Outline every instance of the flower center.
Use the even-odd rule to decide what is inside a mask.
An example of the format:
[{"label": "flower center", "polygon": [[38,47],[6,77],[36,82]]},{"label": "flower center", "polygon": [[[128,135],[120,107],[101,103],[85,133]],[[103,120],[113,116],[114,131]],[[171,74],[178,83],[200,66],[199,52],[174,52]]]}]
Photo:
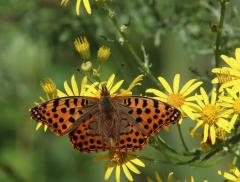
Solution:
[{"label": "flower center", "polygon": [[127,156],[127,153],[123,152],[115,152],[110,154],[111,162],[112,162],[118,165],[122,165],[126,160]]},{"label": "flower center", "polygon": [[240,98],[237,98],[234,103],[233,106],[233,107],[235,111],[235,112],[240,113]]},{"label": "flower center", "polygon": [[185,97],[182,95],[178,93],[172,93],[174,94],[170,94],[167,99],[167,102],[171,105],[175,107],[180,107],[184,104],[185,100]]},{"label": "flower center", "polygon": [[220,110],[218,106],[212,105],[206,105],[202,111],[201,118],[204,121],[211,125],[212,125],[217,121]]}]

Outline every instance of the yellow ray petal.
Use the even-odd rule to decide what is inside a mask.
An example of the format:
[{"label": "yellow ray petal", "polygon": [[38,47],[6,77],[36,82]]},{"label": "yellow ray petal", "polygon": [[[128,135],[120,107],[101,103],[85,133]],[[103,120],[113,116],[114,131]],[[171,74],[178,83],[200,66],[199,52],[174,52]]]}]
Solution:
[{"label": "yellow ray petal", "polygon": [[121,170],[119,165],[116,166],[116,171],[115,176],[116,174],[115,178],[116,176],[116,182],[120,182],[120,174]]},{"label": "yellow ray petal", "polygon": [[184,111],[184,114],[185,112],[187,116],[193,120],[195,120],[195,114],[191,111],[193,111],[193,109],[186,105],[184,105],[180,108]]},{"label": "yellow ray petal", "polygon": [[239,65],[240,63],[240,48],[236,48],[235,53],[236,60],[238,63]]},{"label": "yellow ray petal", "polygon": [[86,10],[88,14],[91,14],[91,7],[89,1],[90,0],[83,0],[83,3]]},{"label": "yellow ray petal", "polygon": [[57,90],[57,96],[60,97],[66,97],[67,95],[63,92],[59,90]]},{"label": "yellow ray petal", "polygon": [[110,95],[112,95],[120,88],[124,81],[125,80],[122,80],[118,82],[110,89]]},{"label": "yellow ray petal", "polygon": [[165,89],[168,93],[173,93],[173,92],[170,86],[166,80],[162,77],[158,77],[159,80]]},{"label": "yellow ray petal", "polygon": [[127,163],[126,161],[126,166],[133,172],[137,174],[140,174],[141,173],[132,163],[128,161]]},{"label": "yellow ray petal", "polygon": [[228,166],[236,176],[240,177],[240,172],[238,168],[234,165],[232,163],[228,163]]},{"label": "yellow ray petal", "polygon": [[78,86],[77,85],[76,80],[74,75],[72,75],[71,80],[72,89],[75,96],[78,96],[79,94]]},{"label": "yellow ray petal", "polygon": [[155,174],[157,182],[163,182],[160,176],[156,171]]},{"label": "yellow ray petal", "polygon": [[171,182],[172,181],[172,177],[174,173],[172,172],[170,172],[167,179],[167,182]]},{"label": "yellow ray petal", "polygon": [[212,93],[211,98],[211,103],[213,106],[216,102],[217,95],[216,90],[215,88],[214,88],[211,93]]},{"label": "yellow ray petal", "polygon": [[167,95],[159,90],[150,88],[151,89],[147,89],[146,92],[147,93],[151,93],[159,97],[166,98],[167,98]]},{"label": "yellow ray petal", "polygon": [[145,167],[145,165],[140,159],[136,158],[132,159],[130,161],[135,164],[142,167]]},{"label": "yellow ray petal", "polygon": [[200,90],[202,97],[203,100],[206,106],[207,105],[209,104],[209,99],[207,94],[205,90],[201,87]]},{"label": "yellow ray petal", "polygon": [[214,145],[216,141],[216,133],[215,128],[212,124],[212,126],[210,126],[210,136],[212,144]]},{"label": "yellow ray petal", "polygon": [[184,85],[180,91],[181,94],[185,93],[188,89],[196,80],[197,79],[192,79],[190,80],[185,84]]},{"label": "yellow ray petal", "polygon": [[195,83],[188,88],[183,94],[185,96],[187,96],[195,90],[200,86],[201,86],[203,82],[197,82]]},{"label": "yellow ray petal", "polygon": [[178,93],[180,81],[180,74],[176,74],[173,81],[173,91],[174,93]]},{"label": "yellow ray petal", "polygon": [[193,138],[195,134],[195,132],[199,127],[203,125],[203,121],[199,120],[199,122],[198,120],[196,126],[192,129],[190,133]]},{"label": "yellow ray petal", "polygon": [[68,81],[64,81],[64,88],[68,96],[73,96],[74,95],[67,82]]},{"label": "yellow ray petal", "polygon": [[105,173],[104,179],[106,180],[110,180],[109,179],[113,171],[114,167],[110,166],[112,167],[108,167]]},{"label": "yellow ray petal", "polygon": [[206,124],[204,126],[204,132],[203,143],[205,143],[207,141],[208,137],[209,130],[209,126],[210,125]]},{"label": "yellow ray petal", "polygon": [[128,179],[129,181],[133,181],[133,178],[131,174],[125,164],[122,165],[123,171],[125,175]]},{"label": "yellow ray petal", "polygon": [[113,84],[115,78],[115,74],[112,74],[109,78],[107,82],[107,85],[106,86],[108,90],[110,90]]},{"label": "yellow ray petal", "polygon": [[227,179],[232,181],[236,181],[237,179],[235,176],[229,173],[222,171],[220,171],[219,169],[218,174],[223,176]]},{"label": "yellow ray petal", "polygon": [[35,129],[37,131],[42,125],[42,123],[40,122],[38,122]]},{"label": "yellow ray petal", "polygon": [[77,0],[76,5],[76,13],[78,17],[80,14],[80,10],[81,0]]}]

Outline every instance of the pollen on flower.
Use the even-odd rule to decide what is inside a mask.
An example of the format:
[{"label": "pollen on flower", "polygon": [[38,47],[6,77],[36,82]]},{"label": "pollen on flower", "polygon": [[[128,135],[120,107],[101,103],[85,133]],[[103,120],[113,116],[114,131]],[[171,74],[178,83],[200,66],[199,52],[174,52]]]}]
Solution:
[{"label": "pollen on flower", "polygon": [[206,105],[203,109],[201,115],[201,119],[206,122],[210,125],[213,125],[217,120],[219,115],[220,109],[218,106],[212,105],[208,104],[210,105]]},{"label": "pollen on flower", "polygon": [[223,84],[221,83],[226,83],[226,82],[234,80],[235,78],[233,75],[232,76],[228,70],[225,70],[221,69],[219,73],[216,74],[217,77],[219,82],[219,83]]},{"label": "pollen on flower", "polygon": [[180,107],[184,104],[185,100],[185,98],[182,94],[176,93],[172,93],[174,94],[170,94],[167,99],[167,102],[171,105],[175,107]]},{"label": "pollen on flower", "polygon": [[115,163],[116,165],[120,165],[124,163],[126,161],[127,157],[127,153],[117,152],[113,152],[115,153],[110,153],[110,158],[111,162]]},{"label": "pollen on flower", "polygon": [[98,60],[103,62],[108,60],[110,56],[111,52],[109,47],[105,46],[101,46],[98,50],[97,54],[97,58]]},{"label": "pollen on flower", "polygon": [[74,42],[74,44],[76,51],[80,54],[83,59],[89,59],[90,57],[90,46],[88,40],[87,41],[86,37],[79,37],[81,38],[76,38]]}]

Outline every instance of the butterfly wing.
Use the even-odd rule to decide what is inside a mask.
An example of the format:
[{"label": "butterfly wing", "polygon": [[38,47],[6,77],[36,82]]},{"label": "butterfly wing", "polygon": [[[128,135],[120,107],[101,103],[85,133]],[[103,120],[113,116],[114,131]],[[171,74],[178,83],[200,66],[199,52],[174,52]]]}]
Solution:
[{"label": "butterfly wing", "polygon": [[97,98],[86,97],[76,96],[72,96],[68,97],[64,97],[51,100],[36,106],[31,109],[30,108],[30,112],[32,119],[42,123],[46,125],[50,128],[51,131],[58,135],[63,135],[69,132],[76,123],[83,118],[88,115],[90,111],[93,112],[96,107],[97,104],[99,99]]},{"label": "butterfly wing", "polygon": [[75,129],[69,133],[69,137],[71,142],[73,145],[74,149],[75,149],[80,152],[87,153],[97,152],[104,151],[108,151],[110,148],[109,140],[106,138],[104,138],[104,136],[99,128],[99,123],[101,119],[101,115],[99,111],[93,115],[89,115],[77,125]]},{"label": "butterfly wing", "polygon": [[119,109],[120,110],[130,117],[134,121],[137,128],[142,131],[145,135],[150,136],[152,136],[159,132],[160,129],[164,126],[178,122],[181,117],[181,112],[177,109],[171,106],[166,103],[159,101],[160,100],[150,98],[137,96],[128,96],[124,97],[118,96],[120,97],[114,97],[113,100],[116,104]]}]

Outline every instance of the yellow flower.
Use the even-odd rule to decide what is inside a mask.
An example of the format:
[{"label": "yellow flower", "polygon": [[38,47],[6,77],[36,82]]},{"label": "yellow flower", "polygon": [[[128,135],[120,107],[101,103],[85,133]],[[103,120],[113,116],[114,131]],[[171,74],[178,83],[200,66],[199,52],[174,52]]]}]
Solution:
[{"label": "yellow flower", "polygon": [[89,59],[90,57],[90,46],[88,40],[87,41],[86,37],[79,37],[81,38],[76,38],[74,42],[74,44],[76,51],[80,54],[83,59]]},{"label": "yellow flower", "polygon": [[[79,83],[77,83],[74,75],[72,75],[71,80],[71,85],[69,85],[67,81],[64,81],[64,86],[65,92],[61,91],[62,90],[57,90],[57,93],[58,97],[75,96],[89,96],[87,87],[88,83],[87,76],[83,77],[82,81],[80,85],[77,84]],[[99,84],[97,83],[99,82],[95,82],[95,83],[92,84],[94,85]]]},{"label": "yellow flower", "polygon": [[40,85],[45,93],[46,93],[47,99],[47,100],[56,98],[57,96],[57,90],[56,85],[53,81],[52,79],[48,79],[40,83]]},{"label": "yellow flower", "polygon": [[98,89],[96,89],[97,84],[95,85],[93,84],[89,86],[87,86],[88,90],[89,97],[90,96],[100,97],[101,89],[102,84],[106,84],[107,89],[109,92],[111,96],[116,96],[116,95],[120,96],[127,95],[132,95],[132,93],[131,91],[135,86],[140,85],[142,84],[138,82],[141,82],[143,78],[143,75],[140,75],[138,76],[132,81],[127,89],[120,89],[124,81],[125,80],[121,80],[114,84],[115,76],[115,74],[112,74],[108,79],[106,82],[102,82],[98,84]]},{"label": "yellow flower", "polygon": [[141,167],[145,167],[145,165],[140,159],[133,155],[129,154],[125,152],[110,152],[109,157],[109,159],[107,163],[107,170],[106,168],[104,179],[108,181],[115,167],[115,177],[117,182],[120,182],[121,170],[123,170],[123,172],[129,181],[133,181],[133,177],[130,171],[134,172],[134,173],[138,174],[142,173],[134,166],[136,165]]},{"label": "yellow flower", "polygon": [[228,113],[235,119],[232,120],[233,124],[232,122],[233,126],[238,117],[240,113],[240,86],[238,85],[237,85],[230,89],[228,88],[226,89],[227,95],[228,96],[222,95],[220,98],[219,105],[220,105],[224,108],[225,108]]},{"label": "yellow flower", "polygon": [[208,142],[206,141],[210,138],[212,144],[215,144],[216,138],[216,130],[217,128],[221,128],[228,133],[230,133],[231,129],[233,128],[232,121],[229,122],[227,119],[229,117],[229,113],[224,110],[223,108],[218,105],[216,89],[214,88],[211,93],[211,100],[208,96],[206,92],[203,88],[200,88],[200,92],[201,94],[200,96],[196,96],[195,98],[197,102],[198,106],[195,110],[197,124],[196,125],[191,131],[191,135],[194,135],[195,131],[201,126],[203,126],[204,130],[203,137],[203,143]]},{"label": "yellow flower", "polygon": [[105,46],[101,46],[98,50],[97,54],[97,58],[100,62],[104,62],[108,60],[110,56],[111,52],[109,47]]},{"label": "yellow flower", "polygon": [[[85,9],[89,15],[90,13],[91,15],[91,7],[89,1],[90,0],[83,0],[83,2]],[[80,11],[81,5],[82,0],[76,0],[76,13],[78,17],[80,15]],[[61,3],[61,5],[67,6],[67,5],[69,1],[70,0],[62,0]]]},{"label": "yellow flower", "polygon": [[[42,97],[39,97],[41,102],[44,102],[51,99],[57,98],[57,89],[56,85],[52,79],[48,79],[40,83],[40,87],[41,86],[43,91],[44,91],[46,95],[46,99]],[[38,122],[35,129],[36,129],[36,131],[40,129],[42,125],[43,127],[44,125],[44,130],[46,133],[47,127],[48,129],[47,125],[42,124],[44,123]],[[34,103],[37,105],[40,103],[36,102]]]},{"label": "yellow flower", "polygon": [[229,163],[228,166],[230,169],[231,173],[228,173],[224,171],[220,170],[219,169],[218,174],[222,176],[228,180],[235,182],[240,182],[240,172],[238,168],[234,165],[231,163]]},{"label": "yellow flower", "polygon": [[240,83],[240,48],[237,48],[235,51],[235,58],[226,56],[227,55],[221,55],[221,57],[224,61],[224,62],[228,64],[229,67],[216,68],[212,69],[212,72],[216,74],[217,77],[212,80],[212,83],[220,83],[221,85],[219,91],[223,91],[224,88],[231,87],[235,85]]},{"label": "yellow flower", "polygon": [[189,118],[194,119],[195,117],[193,112],[193,108],[197,105],[192,102],[195,100],[195,96],[189,96],[192,92],[198,88],[202,83],[203,82],[197,81],[195,80],[197,79],[192,79],[187,82],[181,89],[179,89],[180,79],[180,74],[176,74],[173,81],[173,89],[172,89],[167,81],[162,77],[157,77],[164,88],[166,90],[167,94],[159,90],[150,88],[145,91],[148,93],[152,93],[158,97],[156,98],[171,105],[179,109],[182,113],[184,115],[188,116]]},{"label": "yellow flower", "polygon": [[[156,182],[163,182],[162,178],[160,176],[157,172],[155,172]],[[173,180],[172,179],[174,174],[175,173],[171,172],[168,174],[167,181],[168,182],[172,182]],[[184,182],[194,182],[195,181],[193,176],[190,176],[188,181],[188,179],[185,179]],[[153,182],[153,180],[151,178],[147,177],[147,182]],[[179,180],[174,180],[174,181],[178,182],[182,182]],[[207,180],[202,181],[205,182],[207,182]]]}]

